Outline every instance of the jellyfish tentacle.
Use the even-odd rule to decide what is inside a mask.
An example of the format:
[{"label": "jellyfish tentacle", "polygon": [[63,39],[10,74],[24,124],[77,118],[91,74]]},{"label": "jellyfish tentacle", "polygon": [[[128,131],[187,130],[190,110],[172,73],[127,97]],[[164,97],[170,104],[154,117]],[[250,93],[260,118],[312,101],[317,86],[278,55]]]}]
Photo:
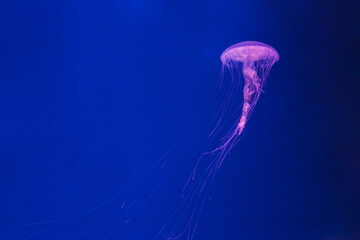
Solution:
[{"label": "jellyfish tentacle", "polygon": [[[40,225],[49,223],[51,225],[43,228],[27,237],[26,239],[45,238],[45,234],[62,236],[53,239],[83,238],[93,234],[100,230],[107,233],[104,240],[112,236],[116,230],[126,224],[138,215],[153,196],[157,192],[173,178],[181,175],[190,163],[193,168],[186,180],[181,193],[182,198],[180,203],[163,227],[154,239],[165,237],[169,240],[179,239],[183,236],[189,240],[193,239],[204,203],[207,198],[217,171],[231,151],[241,138],[242,134],[260,95],[263,91],[262,88],[274,63],[279,60],[279,56],[275,49],[265,44],[257,42],[242,42],[227,48],[220,57],[222,64],[222,69],[214,94],[201,111],[181,130],[179,135],[170,141],[166,149],[161,155],[154,158],[154,162],[148,164],[113,191],[71,216],[63,219],[39,223]],[[68,231],[58,234],[60,227],[66,227],[74,224],[75,228],[83,220],[96,219],[92,225],[76,232]],[[110,218],[97,218],[104,215],[110,204],[116,204],[116,214]],[[240,85],[244,84],[241,97]],[[227,77],[229,81],[224,81]]]}]

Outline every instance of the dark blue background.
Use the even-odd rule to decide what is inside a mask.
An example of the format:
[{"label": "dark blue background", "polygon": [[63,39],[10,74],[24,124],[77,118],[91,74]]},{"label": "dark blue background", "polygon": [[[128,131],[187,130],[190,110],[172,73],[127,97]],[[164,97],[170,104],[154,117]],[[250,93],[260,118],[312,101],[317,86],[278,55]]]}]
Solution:
[{"label": "dark blue background", "polygon": [[[90,203],[100,195],[114,188],[127,176],[149,161],[198,111],[210,95],[221,69],[219,57],[223,50],[234,43],[249,40],[261,41],[276,48],[280,55],[280,61],[273,66],[264,93],[260,99],[242,140],[226,160],[218,174],[214,186],[214,199],[206,204],[195,239],[360,239],[360,140],[359,121],[360,39],[359,2],[314,0],[300,1],[277,0],[269,1],[192,0],[170,1],[159,0],[97,1],[34,1],[0,0],[0,227],[6,230],[1,239],[11,239],[24,229],[19,228],[16,234],[7,231],[13,225],[68,216]],[[149,208],[128,231],[122,239],[146,239],[160,227],[151,218],[167,207],[162,205],[157,208]],[[155,199],[167,199],[166,192],[160,192]]]}]

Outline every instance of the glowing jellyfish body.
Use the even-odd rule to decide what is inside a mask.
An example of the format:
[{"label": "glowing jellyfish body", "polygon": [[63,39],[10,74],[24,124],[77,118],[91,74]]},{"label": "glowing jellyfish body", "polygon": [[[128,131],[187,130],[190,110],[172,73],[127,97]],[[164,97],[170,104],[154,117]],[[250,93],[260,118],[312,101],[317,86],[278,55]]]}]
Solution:
[{"label": "glowing jellyfish body", "polygon": [[[193,239],[196,228],[204,202],[209,196],[209,189],[217,171],[224,159],[238,141],[262,91],[263,86],[274,63],[279,60],[279,55],[275,49],[263,43],[252,41],[247,41],[236,44],[228,48],[221,54],[222,70],[215,92],[205,107],[170,143],[165,152],[148,166],[136,174],[118,188],[72,216],[66,218],[34,224],[34,225],[45,224],[49,225],[30,235],[25,239],[34,239],[48,233],[55,230],[55,232],[50,239],[86,239],[97,231],[110,227],[105,239],[109,238],[117,229],[130,220],[140,212],[157,191],[180,173],[193,169],[183,188],[182,197],[178,206],[155,238],[160,239],[177,239],[181,237]],[[97,219],[99,223],[92,223],[87,230],[80,231],[76,230],[77,234],[63,233],[60,237],[58,233],[62,225],[68,226],[74,223],[83,221],[87,218]],[[104,222],[102,219],[108,219],[106,211],[112,203],[117,207],[120,203],[121,208],[114,208],[113,213],[114,217]],[[243,94],[238,94],[243,80]],[[227,74],[231,80],[226,79]]]},{"label": "glowing jellyfish body", "polygon": [[260,94],[261,89],[266,79],[273,64],[279,60],[279,56],[275,49],[267,45],[258,42],[250,41],[236,44],[230,47],[223,52],[220,58],[223,64],[231,68],[234,63],[238,62],[242,63],[242,71],[245,81],[243,93],[244,95],[244,99],[241,117],[237,127],[238,134],[241,134],[245,126],[247,119],[249,113],[255,105]]},{"label": "glowing jellyfish body", "polygon": [[[241,116],[240,116],[235,130],[226,137],[226,141],[221,144],[222,145],[214,150],[220,150],[226,148],[233,138],[242,133],[245,127],[247,121],[256,104],[262,90],[262,88],[274,63],[279,60],[279,55],[275,49],[265,44],[254,41],[246,41],[231,46],[222,53],[220,58],[223,66],[227,67],[232,74],[232,81],[237,81],[241,71],[244,78],[243,97],[243,103]],[[239,64],[242,64],[241,70]]]}]

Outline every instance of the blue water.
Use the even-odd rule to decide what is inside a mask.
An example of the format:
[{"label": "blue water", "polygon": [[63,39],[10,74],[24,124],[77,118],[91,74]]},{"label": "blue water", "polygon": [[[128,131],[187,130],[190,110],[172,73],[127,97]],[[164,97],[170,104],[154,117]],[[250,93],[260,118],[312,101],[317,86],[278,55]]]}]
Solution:
[{"label": "blue water", "polygon": [[[260,1],[203,0],[163,1],[159,0],[107,1],[34,1],[0,0],[0,239],[23,239],[34,230],[28,227],[13,227],[20,224],[66,217],[73,214],[114,188],[139,168],[147,164],[199,110],[210,96],[221,70],[220,55],[223,50],[234,43],[249,40],[260,41],[272,46],[280,53],[280,61],[274,65],[262,95],[246,128],[245,135],[225,161],[215,180],[211,201],[207,201],[194,239],[277,239],[360,239],[360,177],[359,78],[360,28],[356,10],[360,7],[355,1]],[[157,194],[149,205],[133,222],[115,232],[110,239],[150,239],[162,226],[162,221],[174,206],[165,203],[177,192],[166,189]],[[106,236],[98,233],[80,239],[102,239]],[[90,224],[91,219],[83,219],[79,226]],[[104,218],[111,215],[111,211],[101,213]],[[74,232],[78,226],[69,226]]]}]

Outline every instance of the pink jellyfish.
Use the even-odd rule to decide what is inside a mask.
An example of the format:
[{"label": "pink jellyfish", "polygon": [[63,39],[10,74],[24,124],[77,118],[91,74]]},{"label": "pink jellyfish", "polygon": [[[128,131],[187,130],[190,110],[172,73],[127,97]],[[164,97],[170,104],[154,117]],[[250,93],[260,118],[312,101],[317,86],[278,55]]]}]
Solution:
[{"label": "pink jellyfish", "polygon": [[[279,55],[275,49],[263,43],[252,41],[247,41],[233,45],[225,50],[221,55],[222,69],[215,92],[205,107],[170,143],[165,152],[148,166],[134,175],[113,191],[77,213],[67,218],[26,225],[49,225],[28,236],[27,240],[55,231],[55,238],[67,239],[71,238],[82,239],[103,229],[111,229],[106,235],[106,240],[119,228],[133,218],[143,209],[145,205],[161,187],[170,182],[170,178],[187,171],[189,166],[193,169],[184,186],[181,199],[177,208],[155,238],[178,239],[184,236],[189,240],[193,238],[204,202],[209,196],[209,189],[217,171],[225,158],[239,140],[258,100],[265,82],[274,63],[279,60]],[[109,218],[104,209],[102,214],[101,209],[108,208],[111,203],[122,206],[113,209],[114,217],[104,222],[100,221],[89,226],[87,230],[73,234],[64,234],[65,236],[58,236],[59,229],[64,225],[69,225],[83,221],[87,218],[98,219]],[[238,93],[243,81],[243,95]],[[230,80],[228,81],[225,76],[229,76]]]},{"label": "pink jellyfish", "polygon": [[[204,152],[198,159],[194,169],[184,188],[184,191],[188,190],[180,206],[162,231],[168,228],[170,229],[166,235],[168,239],[176,239],[183,235],[187,229],[187,239],[193,239],[194,234],[204,201],[207,195],[207,191],[205,191],[214,178],[216,171],[220,166],[226,156],[238,141],[253,110],[258,100],[265,82],[274,63],[279,60],[279,55],[275,49],[263,43],[252,41],[246,41],[231,46],[222,53],[220,58],[223,66],[219,81],[220,87],[224,82],[224,68],[227,68],[230,74],[231,82],[226,93],[222,98],[219,109],[216,114],[217,118],[215,126],[208,136],[210,142],[218,146],[209,151]],[[239,106],[237,94],[242,75],[244,80],[243,95],[243,104]],[[229,130],[225,130],[227,126],[226,121],[230,119],[235,120]],[[199,176],[196,180],[196,172],[200,172]],[[206,145],[205,149],[212,146]]]}]

